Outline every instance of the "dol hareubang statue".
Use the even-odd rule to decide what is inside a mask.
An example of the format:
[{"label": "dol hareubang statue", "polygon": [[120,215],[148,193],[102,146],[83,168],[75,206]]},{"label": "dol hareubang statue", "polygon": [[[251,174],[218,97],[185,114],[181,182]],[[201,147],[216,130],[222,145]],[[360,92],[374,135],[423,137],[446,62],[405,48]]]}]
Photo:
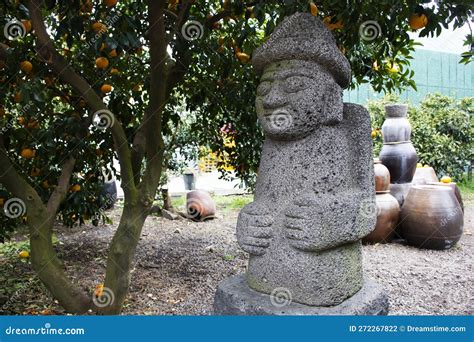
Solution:
[{"label": "dol hareubang statue", "polygon": [[[239,216],[237,226],[238,244],[251,255],[246,277],[236,276],[221,283],[215,298],[215,313],[230,314],[382,314],[387,312],[387,300],[377,285],[363,279],[360,239],[373,230],[376,218],[374,181],[370,131],[370,119],[366,110],[358,105],[342,103],[342,89],[350,84],[350,65],[337,47],[333,37],[320,20],[308,14],[296,14],[282,21],[264,45],[254,52],[253,67],[262,75],[256,98],[256,111],[266,136],[263,148],[254,202],[244,207]],[[275,306],[271,296],[279,296],[278,291],[284,291],[288,303],[285,307]]]}]

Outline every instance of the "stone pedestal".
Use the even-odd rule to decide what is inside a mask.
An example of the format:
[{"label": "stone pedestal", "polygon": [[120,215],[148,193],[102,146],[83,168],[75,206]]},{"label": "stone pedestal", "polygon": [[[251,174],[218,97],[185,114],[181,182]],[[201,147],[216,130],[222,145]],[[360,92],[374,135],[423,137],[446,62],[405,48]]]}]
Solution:
[{"label": "stone pedestal", "polygon": [[253,290],[248,286],[244,275],[237,275],[224,280],[219,286],[215,297],[214,308],[215,314],[220,315],[387,315],[389,306],[387,296],[380,285],[370,280],[364,279],[363,287],[355,294],[337,306],[326,307],[310,306],[293,302],[288,293],[281,289],[281,292],[275,291],[273,295],[266,294]]}]

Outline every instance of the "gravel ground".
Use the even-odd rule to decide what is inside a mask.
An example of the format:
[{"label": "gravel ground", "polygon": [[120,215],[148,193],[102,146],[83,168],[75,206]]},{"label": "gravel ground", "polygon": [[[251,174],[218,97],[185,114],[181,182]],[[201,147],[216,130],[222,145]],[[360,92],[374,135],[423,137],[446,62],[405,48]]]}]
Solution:
[{"label": "gravel ground", "polygon": [[[245,271],[247,255],[238,248],[235,236],[235,224],[238,212],[228,210],[215,220],[199,223],[183,220],[171,221],[158,217],[147,218],[137,253],[136,263],[132,273],[132,283],[129,297],[124,308],[124,314],[145,315],[175,314],[180,315],[210,315],[214,293],[218,283],[225,278]],[[364,269],[367,275],[384,285],[390,298],[390,315],[473,315],[473,263],[474,239],[471,233],[474,229],[474,200],[467,205],[465,219],[465,233],[458,245],[447,251],[421,250],[398,243],[364,246]],[[68,230],[60,229],[58,233],[58,251],[68,270],[68,274],[85,289],[91,292],[96,285],[103,282],[107,247],[115,229],[113,225],[96,228],[85,226]],[[47,307],[54,313],[60,314],[61,310],[46,293],[26,298],[28,293],[21,292],[16,300],[22,303]],[[119,207],[110,213],[116,223],[121,211]],[[28,305],[17,313],[28,313]],[[27,264],[22,266],[25,272],[30,271]]]}]

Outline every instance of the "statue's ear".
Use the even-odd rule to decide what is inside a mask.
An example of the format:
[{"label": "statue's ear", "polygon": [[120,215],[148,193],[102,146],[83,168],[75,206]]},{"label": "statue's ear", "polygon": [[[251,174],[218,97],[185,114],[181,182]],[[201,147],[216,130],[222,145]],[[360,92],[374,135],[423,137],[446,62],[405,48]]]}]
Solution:
[{"label": "statue's ear", "polygon": [[324,103],[323,116],[325,120],[325,124],[331,125],[332,124],[336,124],[342,122],[343,118],[343,93],[342,88],[335,82],[328,85],[325,92],[324,99]]}]

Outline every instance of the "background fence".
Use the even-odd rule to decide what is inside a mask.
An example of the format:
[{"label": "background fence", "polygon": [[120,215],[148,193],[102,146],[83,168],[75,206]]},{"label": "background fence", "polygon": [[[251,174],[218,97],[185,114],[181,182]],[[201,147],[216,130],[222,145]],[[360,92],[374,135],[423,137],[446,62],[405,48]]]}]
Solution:
[{"label": "background fence", "polygon": [[[409,89],[401,93],[401,99],[409,101],[415,105],[419,102],[429,93],[439,92],[443,94],[459,98],[474,96],[474,63],[466,64],[459,64],[460,56],[455,54],[418,49],[413,55],[414,59],[411,62],[411,67],[415,73],[414,77],[418,90]],[[343,101],[357,103],[364,105],[370,100],[383,97],[383,93],[375,93],[369,84],[364,84],[353,90],[345,91]]]}]

